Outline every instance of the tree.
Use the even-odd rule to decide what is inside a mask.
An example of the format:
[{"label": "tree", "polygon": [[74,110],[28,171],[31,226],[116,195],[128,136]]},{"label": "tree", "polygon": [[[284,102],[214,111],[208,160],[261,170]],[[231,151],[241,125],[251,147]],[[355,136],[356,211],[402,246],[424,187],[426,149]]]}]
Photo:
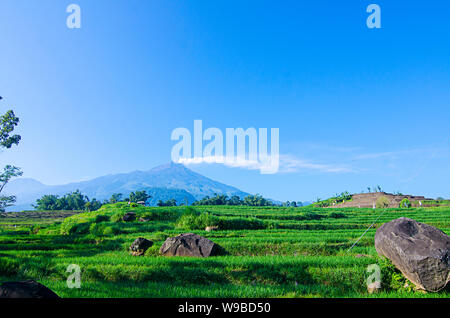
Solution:
[{"label": "tree", "polygon": [[[0,117],[0,146],[4,148],[9,149],[14,145],[18,145],[20,140],[21,140],[21,136],[16,134],[15,135],[11,135],[15,128],[19,122],[19,118],[15,116],[14,112],[12,110],[8,110],[5,114]],[[2,97],[0,97],[0,100],[2,100]]]},{"label": "tree", "polygon": [[102,205],[102,203],[94,198],[94,199],[90,200],[92,201],[87,201],[85,204],[85,210],[89,212],[90,211],[95,211],[99,209]]},{"label": "tree", "polygon": [[241,205],[242,205],[243,202],[242,201],[239,196],[235,195],[234,195],[228,200],[227,204],[230,205],[236,206]]},{"label": "tree", "polygon": [[147,200],[151,198],[151,195],[147,194],[148,193],[144,190],[141,191],[131,192],[129,196],[129,202],[135,203],[143,201],[143,202],[147,202]]},{"label": "tree", "polygon": [[[0,148],[4,148],[9,149],[14,145],[18,145],[20,140],[21,140],[21,136],[16,134],[12,135],[12,133],[19,122],[19,118],[15,116],[14,112],[12,110],[8,110],[5,114],[0,117]],[[4,188],[11,178],[20,176],[24,173],[17,167],[10,165],[5,166],[3,171],[0,175],[0,194]],[[12,206],[16,200],[16,196],[13,195],[7,196],[0,195],[0,211],[4,212],[6,207]],[[0,100],[4,99],[0,95]]]},{"label": "tree", "polygon": [[[0,175],[0,193],[2,192],[4,188],[11,178],[20,176],[24,173],[18,168],[10,165],[6,165],[3,171]],[[16,201],[16,197],[13,195],[9,196],[0,196],[0,212],[4,212],[6,207],[12,206],[15,201]]]},{"label": "tree", "polygon": [[33,206],[36,210],[41,211],[50,211],[73,210],[79,211],[83,210],[90,211],[95,211],[99,209],[102,205],[100,201],[96,199],[88,200],[90,199],[78,190],[60,197],[56,195],[45,195],[39,199],[36,200],[36,205]]},{"label": "tree", "polygon": [[89,198],[81,193],[79,190],[77,190],[64,196],[63,199],[65,199],[67,206],[67,208],[61,210],[82,210],[85,208],[85,204],[89,201]]},{"label": "tree", "polygon": [[36,205],[33,205],[34,209],[40,211],[53,210],[57,210],[58,202],[58,196],[54,195],[45,195],[41,198],[36,200]]},{"label": "tree", "polygon": [[238,195],[234,195],[230,198],[226,195],[214,194],[214,197],[205,196],[203,199],[194,202],[191,204],[195,206],[202,205],[231,205],[235,206],[239,205],[256,206],[273,206],[273,203],[271,201],[264,198],[260,195],[249,195],[243,199],[242,201]]},{"label": "tree", "polygon": [[109,203],[116,203],[121,201],[122,195],[121,193],[114,193],[109,200]]},{"label": "tree", "polygon": [[244,200],[243,205],[252,206],[270,206],[274,205],[268,200],[264,198],[260,195],[256,194],[257,195],[249,195],[244,198]]}]

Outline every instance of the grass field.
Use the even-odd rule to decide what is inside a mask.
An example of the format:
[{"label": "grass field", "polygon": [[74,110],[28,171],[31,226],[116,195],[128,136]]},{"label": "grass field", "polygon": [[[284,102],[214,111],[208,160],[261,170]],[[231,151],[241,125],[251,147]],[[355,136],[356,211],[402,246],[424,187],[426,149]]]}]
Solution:
[{"label": "grass field", "polygon": [[[0,281],[34,279],[49,287],[62,297],[446,297],[450,297],[449,290],[426,294],[403,287],[404,281],[389,263],[379,258],[374,247],[374,236],[377,226],[403,215],[437,227],[450,234],[450,207],[375,210],[369,209],[344,209],[215,206],[195,207],[196,212],[180,207],[152,208],[139,206],[132,208],[122,203],[102,207],[99,211],[79,214],[68,217],[71,213],[44,212],[30,212],[0,217],[0,228]],[[193,232],[208,238],[222,246],[228,254],[203,259],[160,256],[158,252],[165,238],[186,232]],[[382,269],[383,292],[370,296],[366,290],[366,267],[371,264],[379,264]],[[154,245],[141,257],[130,256],[128,248],[137,237],[144,237],[154,241]],[[66,284],[67,268],[71,263],[81,266],[81,289],[69,289]],[[149,220],[148,222],[119,222],[120,216],[127,211],[133,211]],[[384,214],[351,251],[346,251],[372,223],[380,213]],[[219,231],[207,232],[200,229],[210,223],[219,225]]]}]

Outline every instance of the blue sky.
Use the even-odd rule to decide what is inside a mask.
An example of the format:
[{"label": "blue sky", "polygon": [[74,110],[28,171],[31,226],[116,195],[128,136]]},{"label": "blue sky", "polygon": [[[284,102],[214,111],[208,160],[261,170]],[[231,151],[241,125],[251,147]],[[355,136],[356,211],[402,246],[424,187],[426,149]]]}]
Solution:
[{"label": "blue sky", "polygon": [[[279,174],[261,175],[258,171],[207,164],[190,166],[193,170],[246,191],[281,200],[309,200],[343,191],[358,192],[378,183],[386,191],[449,197],[450,161],[450,2],[443,1],[331,1],[49,1],[3,0],[0,4],[0,95],[5,98],[0,104],[1,112],[12,107],[21,120],[19,131],[23,139],[19,146],[0,155],[1,164],[12,163],[24,169],[24,177],[31,177],[48,184],[68,183],[112,173],[145,170],[170,161],[172,130],[178,127],[193,129],[194,119],[201,119],[205,128],[279,128],[282,165]],[[82,11],[82,28],[77,30],[66,28],[66,7],[71,3],[79,4]],[[382,29],[368,29],[366,8],[372,2],[381,6]]]}]

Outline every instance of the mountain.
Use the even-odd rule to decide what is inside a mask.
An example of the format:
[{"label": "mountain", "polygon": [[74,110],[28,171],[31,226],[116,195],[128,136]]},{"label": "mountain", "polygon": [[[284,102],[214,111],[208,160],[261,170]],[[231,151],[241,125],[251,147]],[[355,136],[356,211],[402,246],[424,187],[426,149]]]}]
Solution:
[{"label": "mountain", "polygon": [[99,200],[105,200],[110,198],[113,193],[121,193],[127,197],[131,191],[145,190],[153,196],[149,203],[155,205],[158,200],[167,200],[172,198],[176,199],[178,203],[186,202],[191,203],[206,196],[213,196],[215,193],[220,194],[225,194],[229,196],[236,195],[244,197],[249,194],[234,187],[226,185],[208,178],[193,171],[180,164],[172,163],[156,167],[148,171],[136,171],[127,173],[107,175],[86,181],[54,186],[49,186],[29,178],[21,178],[12,180],[5,188],[4,192],[9,195],[13,194],[17,196],[17,201],[15,206],[8,208],[9,211],[15,211],[31,209],[36,200],[46,194],[63,195],[67,193],[78,189],[90,198],[95,198]]}]

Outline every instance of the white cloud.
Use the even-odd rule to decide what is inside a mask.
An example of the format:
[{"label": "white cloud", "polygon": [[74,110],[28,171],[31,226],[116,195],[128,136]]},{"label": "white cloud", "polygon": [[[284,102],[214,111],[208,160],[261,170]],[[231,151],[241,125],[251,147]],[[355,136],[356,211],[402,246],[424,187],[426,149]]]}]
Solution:
[{"label": "white cloud", "polygon": [[243,168],[251,170],[258,170],[264,167],[264,164],[256,160],[251,160],[244,158],[239,158],[233,157],[232,160],[228,159],[228,161],[226,156],[209,156],[207,157],[181,158],[176,162],[185,165],[208,164],[222,164],[228,167],[237,168]]}]

